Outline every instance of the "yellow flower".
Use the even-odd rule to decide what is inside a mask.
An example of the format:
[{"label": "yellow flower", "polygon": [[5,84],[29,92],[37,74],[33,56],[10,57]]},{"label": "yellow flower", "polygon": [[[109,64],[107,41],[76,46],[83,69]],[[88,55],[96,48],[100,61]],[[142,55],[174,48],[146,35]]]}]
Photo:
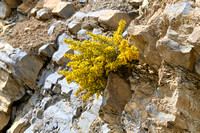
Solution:
[{"label": "yellow flower", "polygon": [[124,20],[120,20],[118,30],[114,32],[113,37],[110,37],[88,33],[87,34],[91,36],[93,40],[88,40],[83,42],[64,39],[64,42],[70,45],[70,48],[79,52],[81,54],[74,54],[76,55],[68,54],[64,54],[64,57],[70,58],[71,62],[68,63],[68,66],[71,67],[72,71],[60,71],[59,73],[65,76],[68,83],[74,82],[80,85],[80,87],[74,95],[79,95],[79,93],[84,92],[83,100],[87,99],[95,94],[97,99],[103,92],[107,82],[107,77],[110,72],[116,72],[121,66],[130,67],[132,68],[134,65],[131,61],[138,60],[139,56],[139,52],[138,52],[136,47],[128,45],[128,41],[122,37],[123,30],[125,26],[126,22]]}]

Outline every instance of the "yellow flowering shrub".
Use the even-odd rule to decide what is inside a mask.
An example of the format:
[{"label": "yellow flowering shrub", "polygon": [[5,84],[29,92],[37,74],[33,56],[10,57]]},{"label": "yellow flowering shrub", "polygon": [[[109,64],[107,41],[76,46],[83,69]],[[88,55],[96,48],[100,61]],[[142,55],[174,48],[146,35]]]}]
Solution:
[{"label": "yellow flowering shrub", "polygon": [[72,60],[68,64],[72,69],[72,71],[61,71],[60,73],[65,76],[68,83],[74,82],[79,84],[80,86],[79,90],[74,94],[77,95],[84,91],[86,92],[82,99],[84,100],[96,94],[97,99],[101,95],[105,87],[106,87],[107,79],[109,72],[115,72],[122,67],[127,67],[129,68],[134,66],[134,62],[138,61],[139,56],[139,52],[138,52],[136,47],[128,45],[127,40],[122,38],[122,34],[126,23],[123,19],[119,22],[119,26],[117,30],[111,38],[106,36],[98,35],[91,33],[86,33],[91,36],[93,40],[88,40],[83,42],[64,39],[64,42],[70,45],[70,48],[74,50],[79,52],[79,54],[65,54],[64,56],[70,58]]}]

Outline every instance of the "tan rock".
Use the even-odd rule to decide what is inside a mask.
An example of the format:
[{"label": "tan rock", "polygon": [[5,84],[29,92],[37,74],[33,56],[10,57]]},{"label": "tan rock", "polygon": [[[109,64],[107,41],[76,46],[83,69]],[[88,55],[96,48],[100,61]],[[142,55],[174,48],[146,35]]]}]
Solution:
[{"label": "tan rock", "polygon": [[6,115],[5,113],[0,111],[0,131],[7,125],[10,119],[10,116]]},{"label": "tan rock", "polygon": [[17,8],[18,5],[18,1],[16,0],[3,0],[7,5],[8,7],[13,8]]},{"label": "tan rock", "polygon": [[190,35],[187,40],[189,41],[187,42],[190,42],[193,46],[194,44],[194,48],[199,54],[200,52],[200,27],[195,27],[193,31]]},{"label": "tan rock", "polygon": [[179,96],[178,99],[177,104],[176,102],[176,107],[180,109],[187,110],[188,110],[190,105],[190,101],[185,97],[183,97]]},{"label": "tan rock", "polygon": [[81,24],[80,23],[76,21],[73,21],[69,23],[68,26],[69,31],[73,33],[73,34],[77,34],[77,33],[81,28]]},{"label": "tan rock", "polygon": [[175,126],[181,129],[188,129],[187,123],[186,120],[182,119],[184,118],[176,117],[175,120]]},{"label": "tan rock", "polygon": [[40,20],[46,20],[50,19],[49,11],[45,9],[39,9],[41,10],[37,11],[36,18]]},{"label": "tan rock", "polygon": [[21,58],[19,53],[19,56],[17,57],[18,62],[15,62],[15,67],[14,72],[18,77],[24,81],[26,85],[27,85],[31,88],[34,89],[34,88],[36,84],[36,80],[41,68],[43,67],[43,63],[45,63],[38,57],[36,57],[32,55],[27,55],[23,56],[22,54]]},{"label": "tan rock", "polygon": [[98,21],[100,24],[101,26],[102,24],[107,26],[112,29],[116,30],[118,26],[120,20],[122,19],[126,21],[127,25],[129,25],[129,23],[137,16],[131,15],[128,14],[128,13],[117,10],[106,10],[108,11],[101,14],[100,15],[98,19]]},{"label": "tan rock", "polygon": [[38,10],[39,9],[33,8],[32,10],[31,8],[30,15],[35,17]]},{"label": "tan rock", "polygon": [[52,11],[53,14],[59,16],[63,18],[69,18],[75,13],[75,9],[72,3],[70,2],[59,2],[56,6]]},{"label": "tan rock", "polygon": [[142,5],[143,1],[144,0],[129,0],[128,2],[133,6],[138,6]]},{"label": "tan rock", "polygon": [[101,119],[112,124],[119,124],[120,117],[122,112],[123,111],[125,106],[131,97],[132,95],[132,93],[130,85],[127,81],[118,75],[114,73],[110,73],[108,77],[108,81],[104,94],[103,98],[103,102],[100,109],[100,114]]},{"label": "tan rock", "polygon": [[20,120],[15,120],[15,121],[12,125],[7,132],[10,133],[24,133],[24,131],[31,125],[27,122],[29,121],[22,118],[18,119]]},{"label": "tan rock", "polygon": [[193,67],[195,62],[196,61],[191,58],[194,58],[192,54],[191,53],[193,46],[189,44],[185,46],[178,43],[172,40],[167,37],[164,37],[164,38],[158,41],[156,45],[157,48],[161,57],[166,61],[169,63],[174,65],[175,66],[181,66],[187,69],[191,70],[195,69]]},{"label": "tan rock", "polygon": [[47,9],[53,10],[61,0],[46,0],[45,4],[42,6],[45,8],[49,8]]},{"label": "tan rock", "polygon": [[26,15],[28,14],[28,13],[31,9],[31,7],[30,6],[23,3],[19,6],[18,6],[17,10]]},{"label": "tan rock", "polygon": [[155,69],[157,70],[159,67],[161,62],[161,58],[156,48],[155,44],[157,40],[149,31],[153,30],[153,28],[146,25],[134,25],[133,21],[129,26],[127,30],[127,34],[128,34],[129,38],[128,40],[130,45],[133,45],[137,47],[140,54],[139,58],[140,62],[147,63]]}]

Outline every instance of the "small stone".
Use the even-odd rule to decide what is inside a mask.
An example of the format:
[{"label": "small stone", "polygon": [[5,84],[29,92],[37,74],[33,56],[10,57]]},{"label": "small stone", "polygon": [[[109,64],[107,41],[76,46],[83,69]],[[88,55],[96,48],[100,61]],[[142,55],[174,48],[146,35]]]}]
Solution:
[{"label": "small stone", "polygon": [[73,21],[69,23],[68,26],[69,31],[73,33],[73,34],[77,34],[77,33],[81,28],[81,24],[80,23],[76,21]]},{"label": "small stone", "polygon": [[87,40],[88,39],[88,35],[87,34],[86,35],[87,31],[88,30],[82,29],[78,31],[77,34],[77,38],[82,41],[83,40]]},{"label": "small stone", "polygon": [[47,96],[48,93],[47,90],[43,89],[41,92],[42,96],[45,96],[43,97]]},{"label": "small stone", "polygon": [[30,121],[31,124],[34,124],[36,120],[36,118],[34,116]]},{"label": "small stone", "polygon": [[18,5],[17,11],[21,12],[22,14],[27,15],[31,9],[31,7],[23,3],[19,6]]},{"label": "small stone", "polygon": [[42,9],[38,11],[37,12],[36,18],[40,20],[46,20],[50,19],[49,11],[45,9]]},{"label": "small stone", "polygon": [[59,16],[63,18],[69,18],[75,13],[75,9],[72,3],[70,2],[59,2],[55,8],[53,9],[52,13],[55,15]]},{"label": "small stone", "polygon": [[50,44],[43,45],[43,46],[39,48],[39,55],[45,56],[49,58],[51,58],[54,53],[55,53],[57,48],[55,44],[56,43],[48,43]]},{"label": "small stone", "polygon": [[143,1],[144,0],[129,0],[128,2],[133,6],[138,6],[142,5]]},{"label": "small stone", "polygon": [[92,33],[100,35],[102,34],[102,31],[99,29],[94,28],[92,32]]},{"label": "small stone", "polygon": [[59,87],[55,86],[54,86],[52,90],[52,92],[56,94],[60,94],[61,93],[61,89]]},{"label": "small stone", "polygon": [[30,11],[30,15],[34,17],[35,17],[38,10],[39,9],[34,8]]},{"label": "small stone", "polygon": [[86,15],[85,13],[81,12],[77,12],[70,18],[71,20],[82,21],[83,19]]},{"label": "small stone", "polygon": [[128,13],[117,10],[107,10],[107,11],[101,14],[100,15],[98,19],[98,21],[100,24],[101,25],[105,25],[109,27],[111,29],[112,29],[116,30],[118,27],[118,25],[121,19],[125,20],[128,26],[129,24],[137,15],[129,15]]}]

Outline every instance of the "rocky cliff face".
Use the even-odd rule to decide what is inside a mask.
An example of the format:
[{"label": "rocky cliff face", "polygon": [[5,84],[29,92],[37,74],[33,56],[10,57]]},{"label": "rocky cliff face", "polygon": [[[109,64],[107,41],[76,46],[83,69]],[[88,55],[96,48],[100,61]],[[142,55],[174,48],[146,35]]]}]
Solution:
[{"label": "rocky cliff face", "polygon": [[[161,1],[139,0],[83,0],[71,1],[49,0],[36,0],[32,1],[28,0],[4,0],[0,2],[0,18],[5,19],[0,21],[0,28],[1,32],[0,37],[0,132],[15,133],[47,132],[64,133],[78,132],[85,133],[92,132],[111,133],[124,132],[130,133],[139,132],[145,132],[160,133],[167,132],[172,133],[187,132],[196,133],[200,132],[200,75],[200,29],[199,25],[200,7],[200,1],[189,1],[165,0]],[[68,84],[63,76],[58,74],[59,70],[70,70],[66,65],[70,60],[62,57],[64,53],[77,53],[67,47],[69,46],[63,42],[63,38],[81,40],[89,39],[85,32],[89,31],[98,34],[111,36],[113,31],[117,28],[119,20],[124,19],[127,23],[127,27],[122,35],[129,40],[129,44],[137,47],[140,53],[140,64],[137,71],[132,71],[126,70],[122,72],[112,73],[108,76],[108,82],[103,96],[98,99],[92,98],[87,101],[83,101],[81,97],[74,95],[79,86],[73,83]]]}]

